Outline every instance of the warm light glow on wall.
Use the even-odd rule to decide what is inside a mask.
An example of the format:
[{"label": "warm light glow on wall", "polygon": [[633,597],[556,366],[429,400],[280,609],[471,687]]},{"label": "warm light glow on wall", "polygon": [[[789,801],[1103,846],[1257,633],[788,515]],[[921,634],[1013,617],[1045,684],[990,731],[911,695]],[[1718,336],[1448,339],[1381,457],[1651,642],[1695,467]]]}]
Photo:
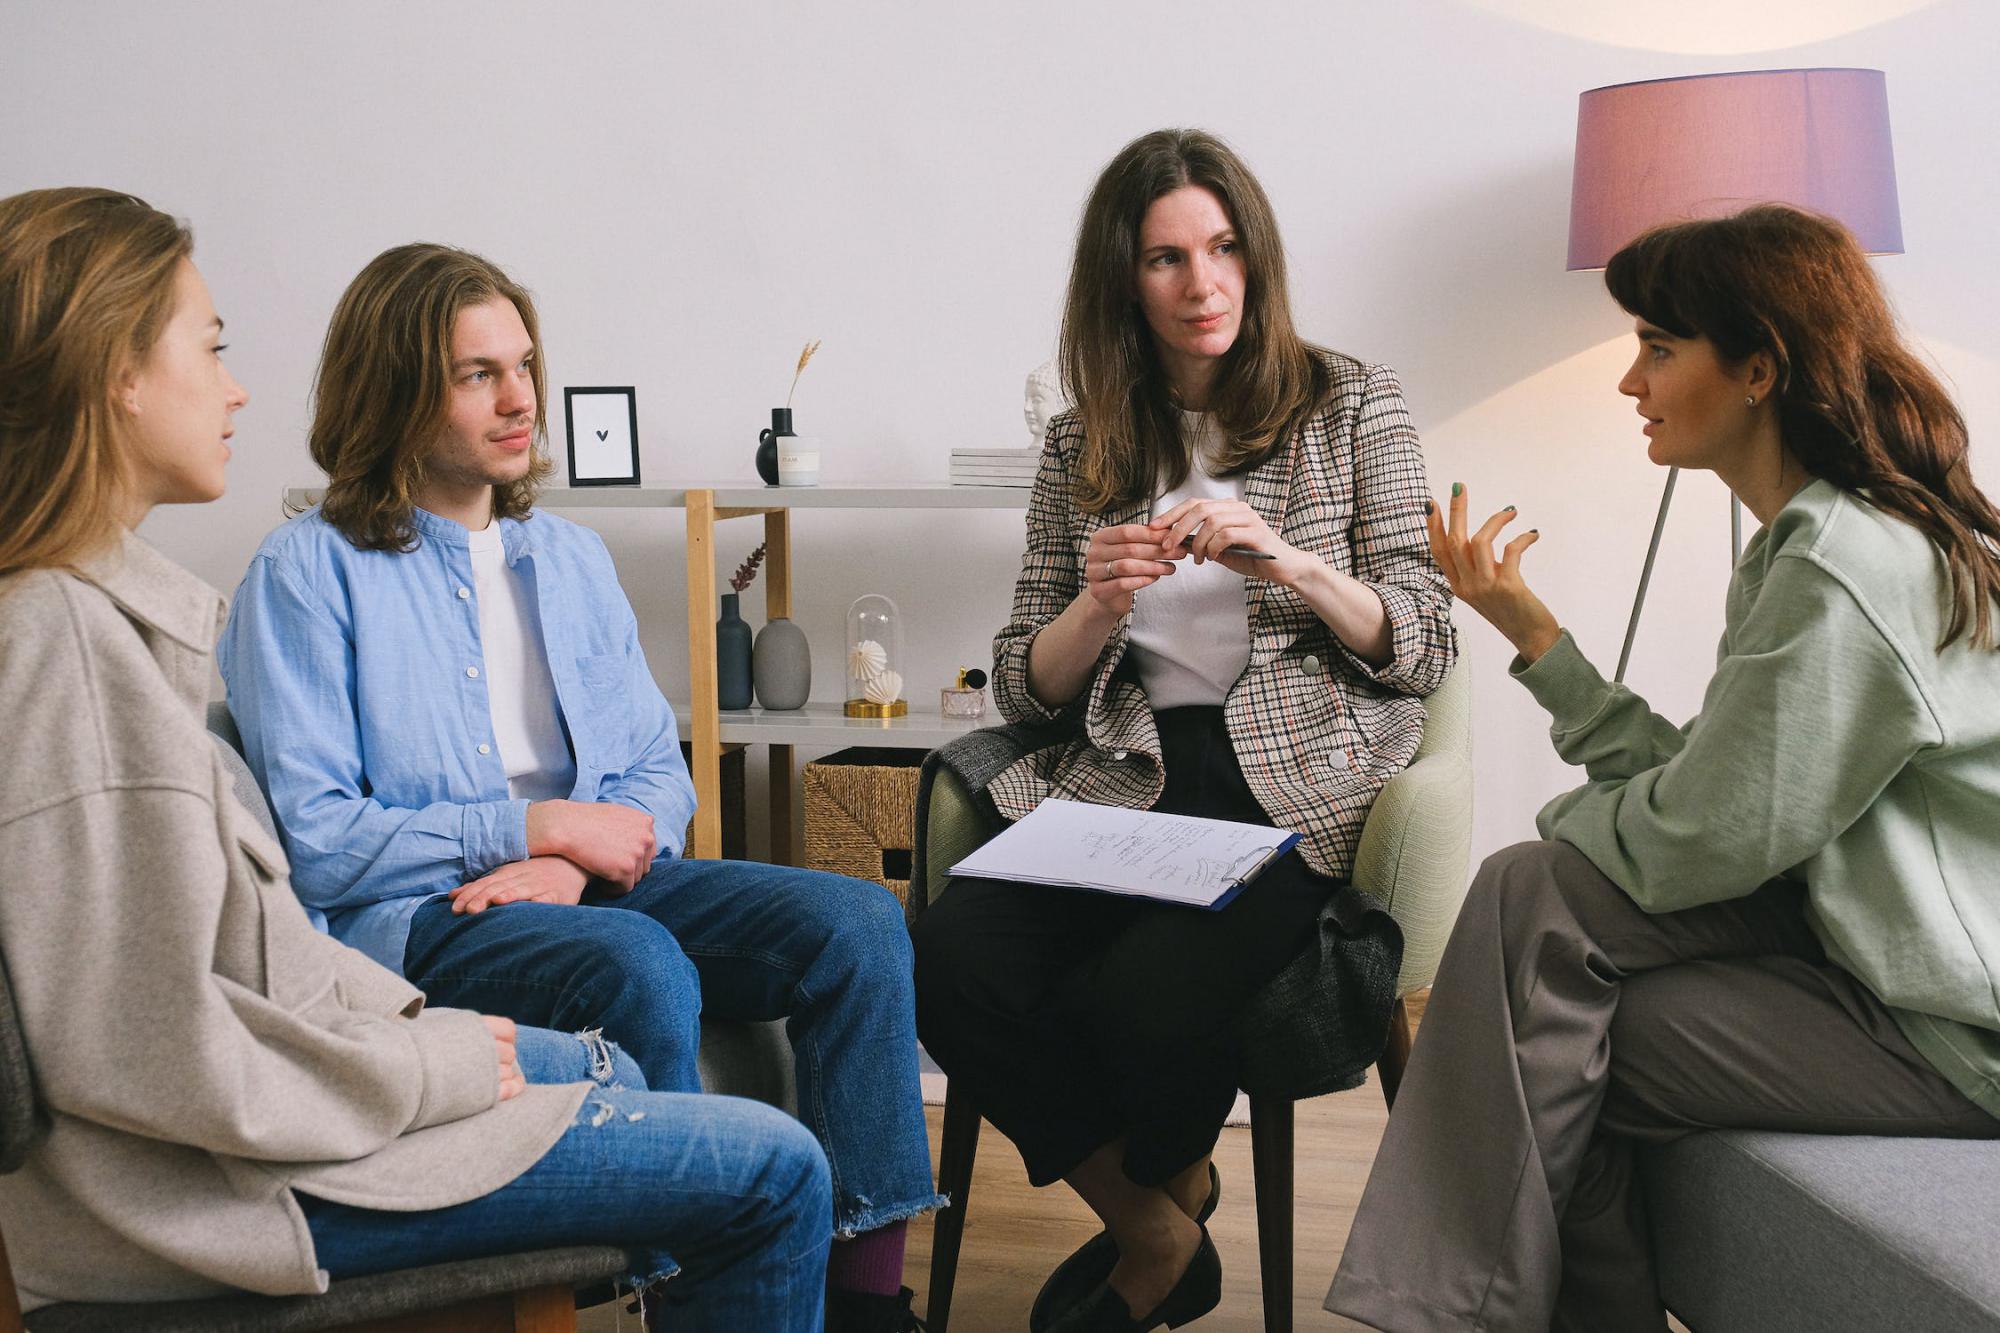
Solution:
[{"label": "warm light glow on wall", "polygon": [[1608,4],[1601,0],[1465,0],[1469,4],[1536,27],[1606,44],[1665,52],[1731,54],[1782,49],[1822,41],[1902,17],[1932,5],[1937,0],[1762,0],[1759,4],[1737,0],[1677,0],[1668,6]]}]

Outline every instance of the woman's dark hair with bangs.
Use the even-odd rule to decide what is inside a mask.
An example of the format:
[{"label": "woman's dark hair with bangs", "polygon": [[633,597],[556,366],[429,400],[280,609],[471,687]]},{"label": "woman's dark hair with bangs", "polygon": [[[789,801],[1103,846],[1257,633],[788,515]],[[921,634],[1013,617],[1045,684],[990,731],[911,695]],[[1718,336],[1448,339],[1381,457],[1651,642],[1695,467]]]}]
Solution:
[{"label": "woman's dark hair with bangs", "polygon": [[1265,460],[1331,390],[1331,373],[1293,328],[1282,243],[1270,201],[1248,167],[1220,138],[1192,128],[1149,132],[1125,146],[1101,173],[1086,203],[1079,232],[1062,323],[1059,358],[1065,390],[1078,411],[1085,433],[1073,496],[1081,509],[1096,514],[1182,484],[1189,472],[1189,453],[1153,339],[1137,301],[1138,243],[1142,220],[1155,199],[1195,185],[1214,193],[1230,219],[1245,266],[1245,292],[1238,338],[1220,361],[1209,404],[1226,439],[1221,454],[1210,462],[1219,475],[1240,475]]},{"label": "woman's dark hair with bangs", "polygon": [[1995,647],[1993,604],[2000,595],[2000,513],[1972,481],[1965,421],[1934,373],[1906,346],[1867,258],[1846,228],[1831,219],[1784,205],[1760,205],[1725,218],[1669,224],[1643,234],[1611,257],[1604,279],[1612,297],[1629,313],[1681,338],[1707,337],[1725,362],[1737,363],[1762,350],[1776,362],[1775,402],[1781,438],[1807,471],[1911,523],[1930,538],[1947,562],[1953,606],[1939,650],[1970,631],[1974,647]]}]

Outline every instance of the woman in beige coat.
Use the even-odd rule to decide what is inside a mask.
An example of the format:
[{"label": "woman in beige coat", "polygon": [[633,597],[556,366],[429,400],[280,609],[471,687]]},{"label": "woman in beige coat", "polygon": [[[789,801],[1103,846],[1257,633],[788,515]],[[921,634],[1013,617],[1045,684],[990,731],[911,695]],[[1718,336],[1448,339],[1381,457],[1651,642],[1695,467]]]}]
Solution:
[{"label": "woman in beige coat", "polygon": [[132,534],[155,504],[207,502],[222,494],[232,416],[248,399],[221,361],[221,326],[182,225],[129,195],[63,188],[0,199],[0,713],[9,727],[9,761],[0,767],[0,948],[48,1129],[17,1172],[0,1179],[0,1217],[24,1302],[174,1300],[239,1289],[275,1294],[323,1291],[330,1277],[575,1243],[619,1244],[634,1253],[633,1280],[680,1304],[675,1328],[817,1330],[831,1209],[825,1159],[806,1130],[774,1109],[726,1098],[645,1092],[630,1060],[590,1061],[582,1043],[470,1012],[433,1009],[402,979],[314,930],[289,888],[283,854],[239,804],[202,720],[222,599]]}]

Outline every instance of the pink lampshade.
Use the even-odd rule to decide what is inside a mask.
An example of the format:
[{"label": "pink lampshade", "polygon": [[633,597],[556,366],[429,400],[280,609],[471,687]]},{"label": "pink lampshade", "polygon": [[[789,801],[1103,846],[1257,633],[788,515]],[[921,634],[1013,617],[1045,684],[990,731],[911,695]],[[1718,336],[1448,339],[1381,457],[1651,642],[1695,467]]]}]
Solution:
[{"label": "pink lampshade", "polygon": [[1788,202],[1841,220],[1870,254],[1903,252],[1884,75],[1879,69],[1821,68],[1726,73],[1614,85],[1585,91],[1580,98],[1574,167],[1567,269],[1601,269],[1618,249],[1648,227],[1665,222],[1726,215],[1758,202]]}]

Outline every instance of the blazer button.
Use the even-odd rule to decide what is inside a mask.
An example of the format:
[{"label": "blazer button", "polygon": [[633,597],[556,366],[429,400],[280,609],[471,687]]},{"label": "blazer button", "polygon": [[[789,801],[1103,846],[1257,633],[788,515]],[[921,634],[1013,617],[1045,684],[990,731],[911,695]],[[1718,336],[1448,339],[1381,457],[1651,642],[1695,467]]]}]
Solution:
[{"label": "blazer button", "polygon": [[1324,668],[1319,658],[1314,655],[1308,655],[1301,660],[1300,667],[1303,674],[1315,676],[1323,673]]},{"label": "blazer button", "polygon": [[1113,752],[1111,756],[1115,762],[1125,762],[1129,757],[1129,752],[1122,749]]}]

